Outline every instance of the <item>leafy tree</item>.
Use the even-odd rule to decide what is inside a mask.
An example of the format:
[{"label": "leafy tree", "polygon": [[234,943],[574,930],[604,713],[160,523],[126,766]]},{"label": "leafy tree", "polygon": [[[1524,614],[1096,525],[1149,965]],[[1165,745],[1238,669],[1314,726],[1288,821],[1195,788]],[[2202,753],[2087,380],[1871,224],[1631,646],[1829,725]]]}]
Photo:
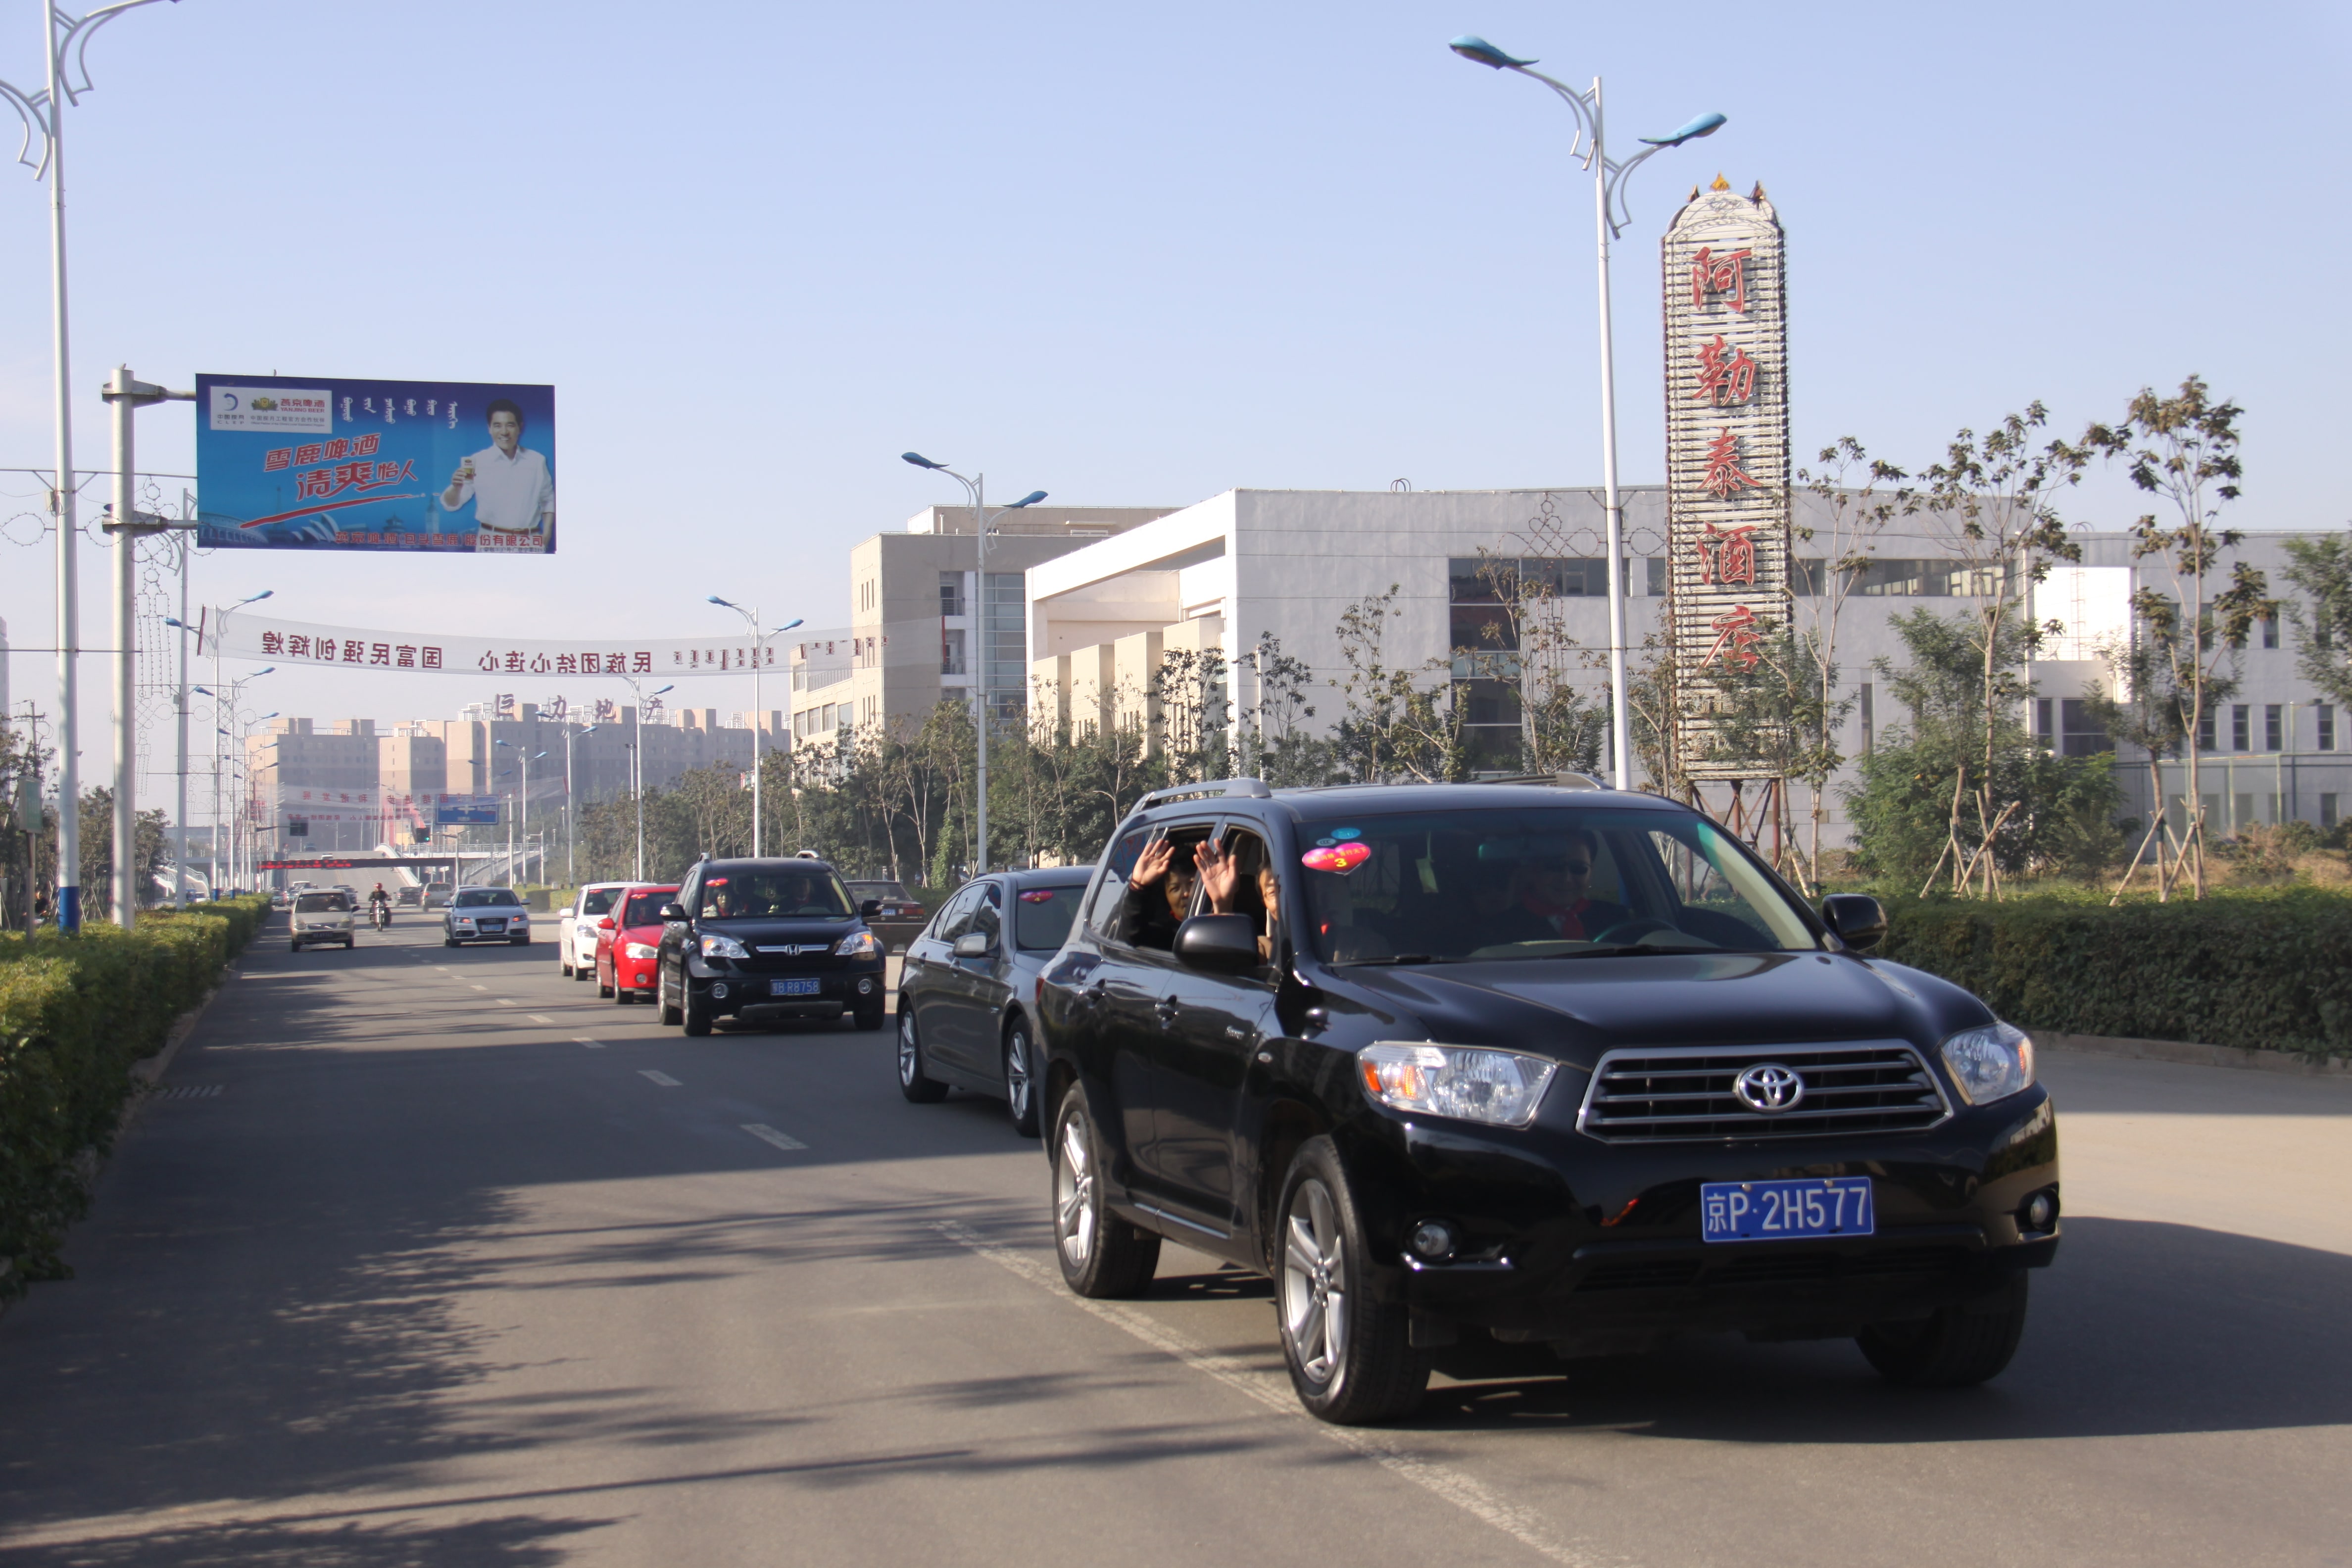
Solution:
[{"label": "leafy tree", "polygon": [[2352,706],[2352,541],[2341,535],[2315,539],[2294,538],[2285,542],[2291,563],[2285,573],[2287,580],[2309,596],[2309,603],[2293,602],[2287,611],[2297,634],[2297,670],[2320,692],[2340,705]]},{"label": "leafy tree", "polygon": [[[2125,463],[2137,488],[2168,503],[2170,517],[2144,514],[2133,526],[2135,560],[2161,560],[2172,577],[2173,594],[2145,586],[2135,595],[2133,608],[2165,662],[2172,689],[2187,697],[2186,731],[2199,734],[2222,679],[2221,662],[2242,650],[2256,622],[2279,613],[2263,573],[2242,561],[2233,563],[2229,586],[2215,592],[2209,584],[2222,551],[2237,547],[2243,536],[2220,525],[2221,508],[2241,495],[2240,405],[2212,399],[2206,383],[2193,373],[2169,398],[2143,387],[2116,426],[2091,425],[2084,438],[2084,448]],[[2165,885],[2185,872],[2198,899],[2206,894],[2205,833],[2199,749],[2187,745],[2186,829],[2177,856],[2160,874]]]},{"label": "leafy tree", "polygon": [[[110,786],[95,786],[82,793],[79,813],[80,839],[79,855],[86,914],[98,918],[112,917],[112,866],[115,795]],[[168,820],[164,811],[154,809],[137,814],[132,886],[137,899],[156,882],[168,850]]]},{"label": "leafy tree", "polygon": [[[1404,615],[1394,604],[1402,586],[1393,584],[1385,593],[1367,595],[1343,611],[1339,626],[1340,649],[1347,675],[1329,683],[1341,692],[1345,714],[1336,727],[1334,742],[1341,766],[1355,782],[1440,782],[1469,778],[1469,759],[1463,731],[1466,716],[1450,679],[1450,660],[1433,660],[1418,670],[1389,664],[1383,648],[1390,622]],[[1433,670],[1442,678],[1434,683],[1427,678]]]}]

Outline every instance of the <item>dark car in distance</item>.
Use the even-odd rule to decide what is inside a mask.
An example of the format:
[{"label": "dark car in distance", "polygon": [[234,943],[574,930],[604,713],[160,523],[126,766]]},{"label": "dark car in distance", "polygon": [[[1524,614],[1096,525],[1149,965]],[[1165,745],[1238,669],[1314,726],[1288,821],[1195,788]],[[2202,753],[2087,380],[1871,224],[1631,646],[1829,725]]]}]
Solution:
[{"label": "dark car in distance", "polygon": [[1679,1332],[1740,1331],[1758,1341],[1850,1337],[1888,1382],[1944,1387],[1983,1382],[2007,1365],[2025,1324],[2030,1271],[2051,1262],[2060,1241],[2056,1118],[2026,1037],[1959,986],[1865,953],[1885,930],[1876,901],[1849,894],[1811,910],[1733,834],[1678,802],[1626,791],[1480,784],[1280,791],[1248,779],[1158,793],[1116,830],[1068,942],[1041,976],[1038,1013],[1055,1227],[1064,1278],[1082,1296],[1143,1290],[1165,1237],[1272,1277],[1281,1346],[1302,1404],[1327,1421],[1377,1422],[1417,1405],[1435,1351],[1471,1337],[1549,1346],[1562,1357],[1643,1351]]},{"label": "dark car in distance", "polygon": [[852,1016],[860,1029],[878,1030],[886,1018],[885,952],[834,867],[814,855],[783,858],[705,859],[689,869],[675,900],[656,912],[665,924],[654,961],[656,994],[663,1024],[682,1025],[688,1036],[707,1036],[721,1016],[755,1024]]},{"label": "dark car in distance", "polygon": [[958,889],[907,949],[898,993],[898,1072],[901,1092],[913,1102],[936,1102],[952,1087],[1005,1100],[1014,1128],[1024,1137],[1038,1133],[1038,1103],[1034,1090],[1035,994],[1039,974],[1064,943],[1092,872],[1086,868],[996,873],[975,879]]}]

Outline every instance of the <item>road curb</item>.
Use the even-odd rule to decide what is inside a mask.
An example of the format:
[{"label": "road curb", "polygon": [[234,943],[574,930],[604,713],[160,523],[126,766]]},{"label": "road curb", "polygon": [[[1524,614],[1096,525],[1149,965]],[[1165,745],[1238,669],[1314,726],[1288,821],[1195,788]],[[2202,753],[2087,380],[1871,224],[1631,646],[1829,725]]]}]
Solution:
[{"label": "road curb", "polygon": [[2228,1047],[2210,1045],[2033,1031],[2036,1046],[2046,1050],[2305,1076],[2352,1078],[2352,1059],[2319,1058],[2300,1053],[2264,1049]]}]

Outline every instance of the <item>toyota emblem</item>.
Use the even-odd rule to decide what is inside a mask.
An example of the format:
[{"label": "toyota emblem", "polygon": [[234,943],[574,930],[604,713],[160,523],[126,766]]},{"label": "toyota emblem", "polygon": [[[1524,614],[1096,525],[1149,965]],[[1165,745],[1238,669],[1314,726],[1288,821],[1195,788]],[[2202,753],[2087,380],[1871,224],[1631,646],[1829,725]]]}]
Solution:
[{"label": "toyota emblem", "polygon": [[1734,1095],[1750,1110],[1768,1115],[1790,1110],[1801,1101],[1805,1091],[1803,1080],[1794,1069],[1777,1062],[1754,1065],[1738,1074],[1733,1085]]}]

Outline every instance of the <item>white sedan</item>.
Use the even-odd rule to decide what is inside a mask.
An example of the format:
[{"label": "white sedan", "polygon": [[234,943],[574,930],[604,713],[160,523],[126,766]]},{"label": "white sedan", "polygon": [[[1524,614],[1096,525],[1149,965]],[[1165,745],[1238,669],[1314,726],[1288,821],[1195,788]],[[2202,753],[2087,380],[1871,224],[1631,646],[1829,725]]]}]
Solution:
[{"label": "white sedan", "polygon": [[578,903],[557,911],[558,942],[556,945],[561,973],[568,977],[583,981],[594,977],[597,934],[600,921],[609,917],[617,901],[619,893],[630,885],[623,881],[584,885],[580,890]]}]

